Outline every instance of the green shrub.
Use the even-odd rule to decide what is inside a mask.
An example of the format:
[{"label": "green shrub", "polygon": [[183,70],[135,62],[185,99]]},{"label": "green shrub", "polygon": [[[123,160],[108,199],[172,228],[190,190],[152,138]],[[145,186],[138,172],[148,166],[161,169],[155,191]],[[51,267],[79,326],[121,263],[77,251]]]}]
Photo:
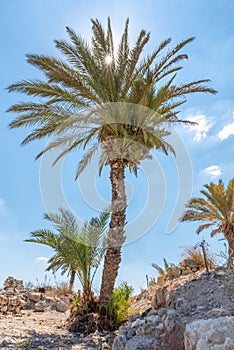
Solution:
[{"label": "green shrub", "polygon": [[118,287],[114,289],[111,301],[109,303],[107,306],[107,313],[109,317],[110,317],[114,327],[118,327],[121,324],[127,319],[128,315],[128,310],[130,306],[129,296],[133,293],[133,287],[128,285],[127,282],[122,282]]},{"label": "green shrub", "polygon": [[18,350],[29,350],[31,347],[32,343],[30,339],[28,338],[29,339],[21,340],[16,344],[15,349]]}]

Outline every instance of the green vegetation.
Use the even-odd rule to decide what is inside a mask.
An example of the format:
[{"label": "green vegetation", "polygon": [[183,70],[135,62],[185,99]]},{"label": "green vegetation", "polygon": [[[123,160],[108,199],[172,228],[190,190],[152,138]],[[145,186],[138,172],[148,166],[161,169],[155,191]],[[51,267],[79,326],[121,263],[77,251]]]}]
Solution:
[{"label": "green vegetation", "polygon": [[129,299],[131,295],[133,292],[133,288],[126,283],[128,282],[122,282],[118,287],[114,289],[110,302],[105,306],[106,310],[107,317],[108,317],[114,329],[120,326],[123,322],[127,320],[128,314],[128,310],[130,306],[130,302]]},{"label": "green vegetation", "polygon": [[17,343],[15,347],[16,350],[29,350],[31,347],[32,343],[30,339],[28,338],[29,339],[21,340],[18,342]]},{"label": "green vegetation", "polygon": [[[85,222],[82,227],[79,227],[73,214],[68,211],[60,208],[58,214],[45,214],[44,218],[50,221],[57,231],[56,233],[52,231],[43,229],[35,231],[31,233],[31,238],[24,240],[27,242],[31,242],[46,245],[54,249],[55,253],[49,260],[47,270],[51,270],[54,272],[61,270],[62,274],[67,273],[70,277],[69,291],[71,292],[76,274],[83,288],[83,293],[87,301],[92,296],[91,288],[93,279],[104,255],[106,247],[106,236],[105,232],[107,223],[109,216],[108,212],[101,213],[98,218],[92,218],[89,222]],[[46,285],[48,284],[46,280]]]},{"label": "green vegetation", "polygon": [[[170,134],[170,125],[180,122],[189,123],[180,119],[178,107],[185,103],[188,95],[199,92],[204,93],[215,93],[216,91],[206,86],[208,79],[176,84],[177,73],[182,69],[181,62],[189,57],[180,51],[195,38],[189,38],[170,48],[171,38],[166,39],[146,57],[141,57],[151,36],[145,30],[141,30],[133,47],[129,47],[129,20],[127,20],[118,48],[114,48],[110,19],[109,18],[106,32],[99,20],[92,20],[92,36],[90,45],[70,28],[66,28],[71,42],[60,40],[55,41],[56,48],[64,55],[64,60],[44,55],[32,54],[27,55],[28,63],[38,68],[44,75],[44,79],[24,80],[8,87],[8,92],[18,92],[27,95],[26,101],[10,106],[9,111],[19,114],[10,124],[10,128],[31,127],[33,131],[22,141],[23,145],[35,140],[50,136],[55,136],[47,147],[38,154],[37,158],[52,149],[58,148],[62,150],[56,161],[70,152],[79,148],[88,150],[79,163],[77,176],[81,173],[101,145],[100,172],[104,165],[109,166],[112,191],[112,211],[100,295],[100,304],[108,304],[112,294],[121,259],[121,248],[125,240],[126,206],[127,207],[124,179],[127,166],[136,174],[139,163],[146,158],[150,158],[150,151],[155,149],[166,154],[175,152],[166,139]],[[137,117],[133,106],[148,108],[147,115]],[[124,104],[131,104],[126,113],[119,113]],[[122,106],[116,113],[116,105]],[[71,264],[66,270],[72,272]],[[34,97],[31,102],[28,96]]]},{"label": "green vegetation", "polygon": [[164,263],[164,268],[161,267],[155,263],[152,263],[152,267],[156,269],[160,275],[166,275],[168,271],[171,267],[176,267],[176,265],[172,263],[168,263],[166,259],[164,258],[163,257]]},{"label": "green vegetation", "polygon": [[209,184],[204,185],[204,189],[199,192],[204,196],[202,197],[195,197],[189,200],[186,206],[186,210],[180,221],[200,221],[205,223],[199,225],[196,231],[197,234],[207,229],[212,231],[210,233],[212,237],[218,233],[222,233],[228,244],[228,265],[229,267],[233,266],[234,252],[234,214],[233,210],[234,200],[234,178],[229,181],[226,190],[222,179],[216,184],[212,182]]}]

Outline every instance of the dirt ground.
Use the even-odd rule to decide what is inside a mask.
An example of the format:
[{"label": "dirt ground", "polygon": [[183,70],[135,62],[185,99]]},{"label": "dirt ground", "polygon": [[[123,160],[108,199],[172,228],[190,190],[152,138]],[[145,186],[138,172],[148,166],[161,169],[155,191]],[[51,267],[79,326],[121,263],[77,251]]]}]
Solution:
[{"label": "dirt ground", "polygon": [[0,316],[0,350],[11,349],[18,349],[27,350],[32,349],[45,350],[49,349],[62,350],[91,350],[100,348],[99,344],[101,343],[102,339],[100,335],[96,334],[85,337],[78,336],[77,334],[67,331],[63,326],[69,312],[61,313],[55,311],[45,312],[35,312],[26,310],[28,311],[22,311],[22,316],[4,315]]}]

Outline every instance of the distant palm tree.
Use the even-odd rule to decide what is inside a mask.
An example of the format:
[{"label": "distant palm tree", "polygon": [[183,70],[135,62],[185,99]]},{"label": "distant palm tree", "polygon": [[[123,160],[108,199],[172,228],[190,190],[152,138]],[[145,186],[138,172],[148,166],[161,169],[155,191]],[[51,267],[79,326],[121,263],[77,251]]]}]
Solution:
[{"label": "distant palm tree", "polygon": [[45,214],[44,218],[50,221],[56,229],[57,233],[44,229],[35,231],[31,233],[31,238],[25,240],[25,242],[31,242],[46,245],[54,249],[55,253],[49,260],[48,263],[47,271],[51,270],[56,271],[61,270],[62,275],[66,273],[70,276],[69,291],[71,292],[73,288],[75,277],[77,275],[83,288],[84,299],[87,300],[91,297],[91,288],[93,279],[104,255],[106,248],[106,239],[105,232],[107,221],[109,217],[109,213],[105,212],[100,214],[99,218],[93,218],[88,222],[84,223],[83,227],[79,227],[73,214],[67,210],[59,209],[58,214]]},{"label": "distant palm tree", "polygon": [[222,233],[228,244],[228,265],[229,267],[233,265],[234,253],[234,178],[230,180],[230,181],[226,189],[222,180],[219,180],[218,184],[212,183],[204,185],[204,189],[199,192],[205,197],[196,197],[189,200],[186,205],[186,210],[184,214],[181,218],[181,221],[200,221],[204,223],[199,226],[196,231],[198,234],[206,229],[210,229],[212,238],[216,233]]},{"label": "distant palm tree", "polygon": [[175,267],[176,267],[176,265],[172,263],[168,263],[168,261],[164,258],[163,257],[164,264],[164,268],[160,267],[158,264],[154,263],[151,264],[153,268],[155,268],[161,276],[162,275],[166,275],[168,272],[170,268]]},{"label": "distant palm tree", "polygon": [[[140,31],[134,47],[130,49],[128,33],[129,20],[127,20],[118,48],[114,48],[110,18],[108,24],[106,33],[99,20],[92,20],[92,36],[90,45],[70,28],[66,28],[72,43],[62,40],[55,40],[56,47],[65,55],[66,61],[59,58],[33,54],[27,55],[28,63],[40,69],[45,75],[45,80],[24,80],[8,87],[8,91],[21,93],[38,98],[35,102],[26,101],[12,106],[8,111],[19,113],[18,117],[10,123],[10,128],[33,127],[33,131],[23,140],[23,144],[52,135],[54,139],[37,157],[54,148],[62,148],[61,154],[55,161],[77,148],[85,149],[89,145],[89,149],[79,163],[77,176],[81,173],[101,145],[100,171],[104,165],[110,166],[110,176],[112,191],[112,212],[100,294],[100,303],[105,304],[110,300],[121,260],[121,249],[126,237],[124,232],[126,219],[125,167],[136,172],[140,161],[150,156],[151,149],[159,150],[166,154],[174,149],[165,141],[170,132],[169,125],[184,121],[180,120],[178,107],[184,103],[187,95],[198,92],[207,93],[215,93],[216,91],[206,86],[208,80],[199,80],[183,84],[175,84],[177,72],[182,69],[181,62],[189,57],[180,51],[195,38],[188,38],[169,50],[170,39],[166,39],[148,57],[142,58],[143,51],[151,35],[144,30]],[[142,113],[137,116],[133,106],[142,106]],[[148,116],[144,116],[144,107],[148,109]]]}]

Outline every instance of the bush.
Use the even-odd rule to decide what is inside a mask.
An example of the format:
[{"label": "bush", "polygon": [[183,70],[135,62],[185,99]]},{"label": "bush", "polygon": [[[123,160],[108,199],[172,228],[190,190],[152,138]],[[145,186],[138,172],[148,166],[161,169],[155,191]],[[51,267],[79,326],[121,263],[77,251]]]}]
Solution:
[{"label": "bush", "polygon": [[122,282],[118,287],[114,289],[111,301],[109,303],[107,306],[107,314],[111,321],[112,321],[114,328],[117,327],[125,321],[127,320],[128,314],[128,310],[130,306],[130,303],[129,298],[133,292],[133,287],[128,285],[127,282]]}]

